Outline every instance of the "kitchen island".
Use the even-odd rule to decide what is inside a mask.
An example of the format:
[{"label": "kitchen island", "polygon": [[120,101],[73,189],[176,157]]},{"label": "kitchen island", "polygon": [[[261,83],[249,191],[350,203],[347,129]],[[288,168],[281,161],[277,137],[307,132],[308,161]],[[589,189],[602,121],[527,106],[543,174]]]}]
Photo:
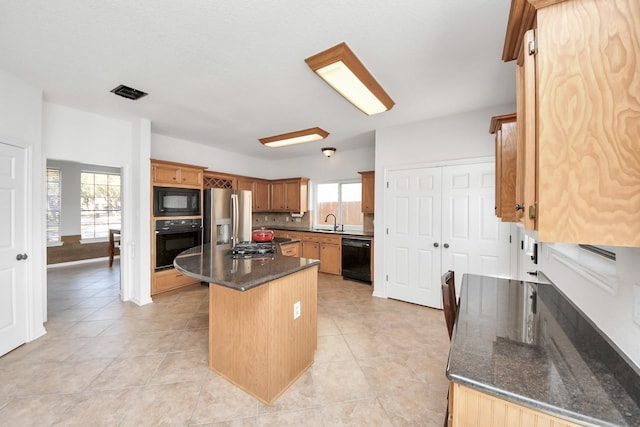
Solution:
[{"label": "kitchen island", "polygon": [[452,339],[447,374],[451,382],[449,414],[454,426],[575,426],[638,426],[640,422],[640,377],[637,367],[627,360],[592,324],[587,318],[550,283],[534,283],[484,276],[464,274],[460,296],[460,306]]},{"label": "kitchen island", "polygon": [[176,269],[182,273],[209,283],[209,367],[262,402],[270,404],[283,392],[313,363],[317,342],[317,274],[319,261],[273,254],[268,254],[244,258],[233,258],[228,248],[218,249],[209,243],[181,253],[174,262]]}]

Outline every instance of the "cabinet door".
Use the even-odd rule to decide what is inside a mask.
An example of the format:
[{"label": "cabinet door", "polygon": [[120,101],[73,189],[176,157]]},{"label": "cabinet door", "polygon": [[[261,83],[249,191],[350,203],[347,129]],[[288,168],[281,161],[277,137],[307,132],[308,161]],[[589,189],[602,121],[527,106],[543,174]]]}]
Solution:
[{"label": "cabinet door", "polygon": [[341,273],[341,246],[333,244],[320,243],[320,264],[319,271],[322,272],[331,274],[340,275]]},{"label": "cabinet door", "polygon": [[187,186],[200,187],[203,185],[203,171],[199,169],[184,168],[180,168],[180,181],[181,185]]},{"label": "cabinet door", "polygon": [[285,187],[284,182],[279,182],[273,182],[270,184],[271,196],[271,211],[286,211],[286,204]]},{"label": "cabinet door", "polygon": [[524,203],[525,209],[524,214],[524,225],[527,230],[537,230],[536,216],[538,187],[537,182],[538,167],[537,162],[538,149],[537,151],[536,118],[536,58],[533,53],[529,54],[528,47],[530,44],[535,43],[534,30],[530,30],[525,33],[524,42],[523,84],[522,91],[524,114],[523,118],[524,148]]},{"label": "cabinet door", "polygon": [[287,212],[300,212],[300,182],[296,180],[297,181],[288,181],[284,183],[285,187],[286,207]]},{"label": "cabinet door", "polygon": [[264,212],[270,210],[270,186],[268,181],[256,180],[254,188],[255,188],[254,199],[254,211],[259,212]]},{"label": "cabinet door", "polygon": [[319,243],[315,242],[309,242],[303,241],[302,244],[302,257],[312,259],[320,259],[319,250]]},{"label": "cabinet door", "polygon": [[154,184],[163,184],[176,185],[180,183],[179,178],[179,167],[169,165],[155,164],[152,167],[153,174],[152,175],[152,179]]},{"label": "cabinet door", "polygon": [[362,177],[362,209],[361,209],[363,213],[374,213],[374,206],[375,184],[375,174],[372,170],[367,172],[359,172]]}]

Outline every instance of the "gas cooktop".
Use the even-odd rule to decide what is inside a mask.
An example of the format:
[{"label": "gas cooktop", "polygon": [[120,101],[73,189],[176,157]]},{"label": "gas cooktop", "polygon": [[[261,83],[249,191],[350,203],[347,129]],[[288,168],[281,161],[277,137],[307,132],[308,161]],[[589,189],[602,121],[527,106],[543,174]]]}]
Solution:
[{"label": "gas cooktop", "polygon": [[237,256],[250,256],[255,255],[276,254],[276,249],[274,242],[264,242],[260,243],[252,241],[238,242],[232,250],[232,255]]}]

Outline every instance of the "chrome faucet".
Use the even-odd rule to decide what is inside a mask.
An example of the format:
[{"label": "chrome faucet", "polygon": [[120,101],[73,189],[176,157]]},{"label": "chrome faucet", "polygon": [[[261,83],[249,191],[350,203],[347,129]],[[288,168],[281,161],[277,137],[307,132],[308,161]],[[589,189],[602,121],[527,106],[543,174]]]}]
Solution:
[{"label": "chrome faucet", "polygon": [[333,231],[337,231],[337,220],[336,216],[332,213],[331,213],[327,215],[324,221],[325,223],[329,221],[328,220],[329,216],[333,216],[334,222]]}]

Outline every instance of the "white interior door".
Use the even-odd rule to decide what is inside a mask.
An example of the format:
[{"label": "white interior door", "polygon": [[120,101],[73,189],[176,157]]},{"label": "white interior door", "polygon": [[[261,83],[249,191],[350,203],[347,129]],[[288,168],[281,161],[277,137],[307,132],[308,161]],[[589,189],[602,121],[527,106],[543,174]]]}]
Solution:
[{"label": "white interior door", "polygon": [[0,271],[0,356],[26,342],[27,338],[27,294],[26,290],[27,264],[28,260],[24,258],[26,245],[26,158],[24,149],[0,143],[0,207]]},{"label": "white interior door", "polygon": [[388,172],[388,186],[385,198],[387,224],[385,240],[387,273],[387,296],[408,302],[435,307],[441,307],[441,297],[440,288],[431,285],[435,282],[439,282],[441,259],[440,249],[441,233],[441,168],[422,168]]},{"label": "white interior door", "polygon": [[388,297],[436,308],[442,308],[440,277],[448,269],[455,270],[458,289],[464,273],[509,276],[509,225],[498,220],[494,211],[495,172],[493,162],[441,167],[417,168],[388,172],[388,185],[385,192],[386,220],[385,252],[386,292]]},{"label": "white interior door", "polygon": [[493,162],[476,164],[451,166],[443,168],[442,203],[443,207],[442,220],[442,271],[453,270],[455,274],[458,294],[463,272],[493,276],[509,277],[510,262],[509,242],[510,228],[509,223],[502,223],[495,215],[495,170]]}]

